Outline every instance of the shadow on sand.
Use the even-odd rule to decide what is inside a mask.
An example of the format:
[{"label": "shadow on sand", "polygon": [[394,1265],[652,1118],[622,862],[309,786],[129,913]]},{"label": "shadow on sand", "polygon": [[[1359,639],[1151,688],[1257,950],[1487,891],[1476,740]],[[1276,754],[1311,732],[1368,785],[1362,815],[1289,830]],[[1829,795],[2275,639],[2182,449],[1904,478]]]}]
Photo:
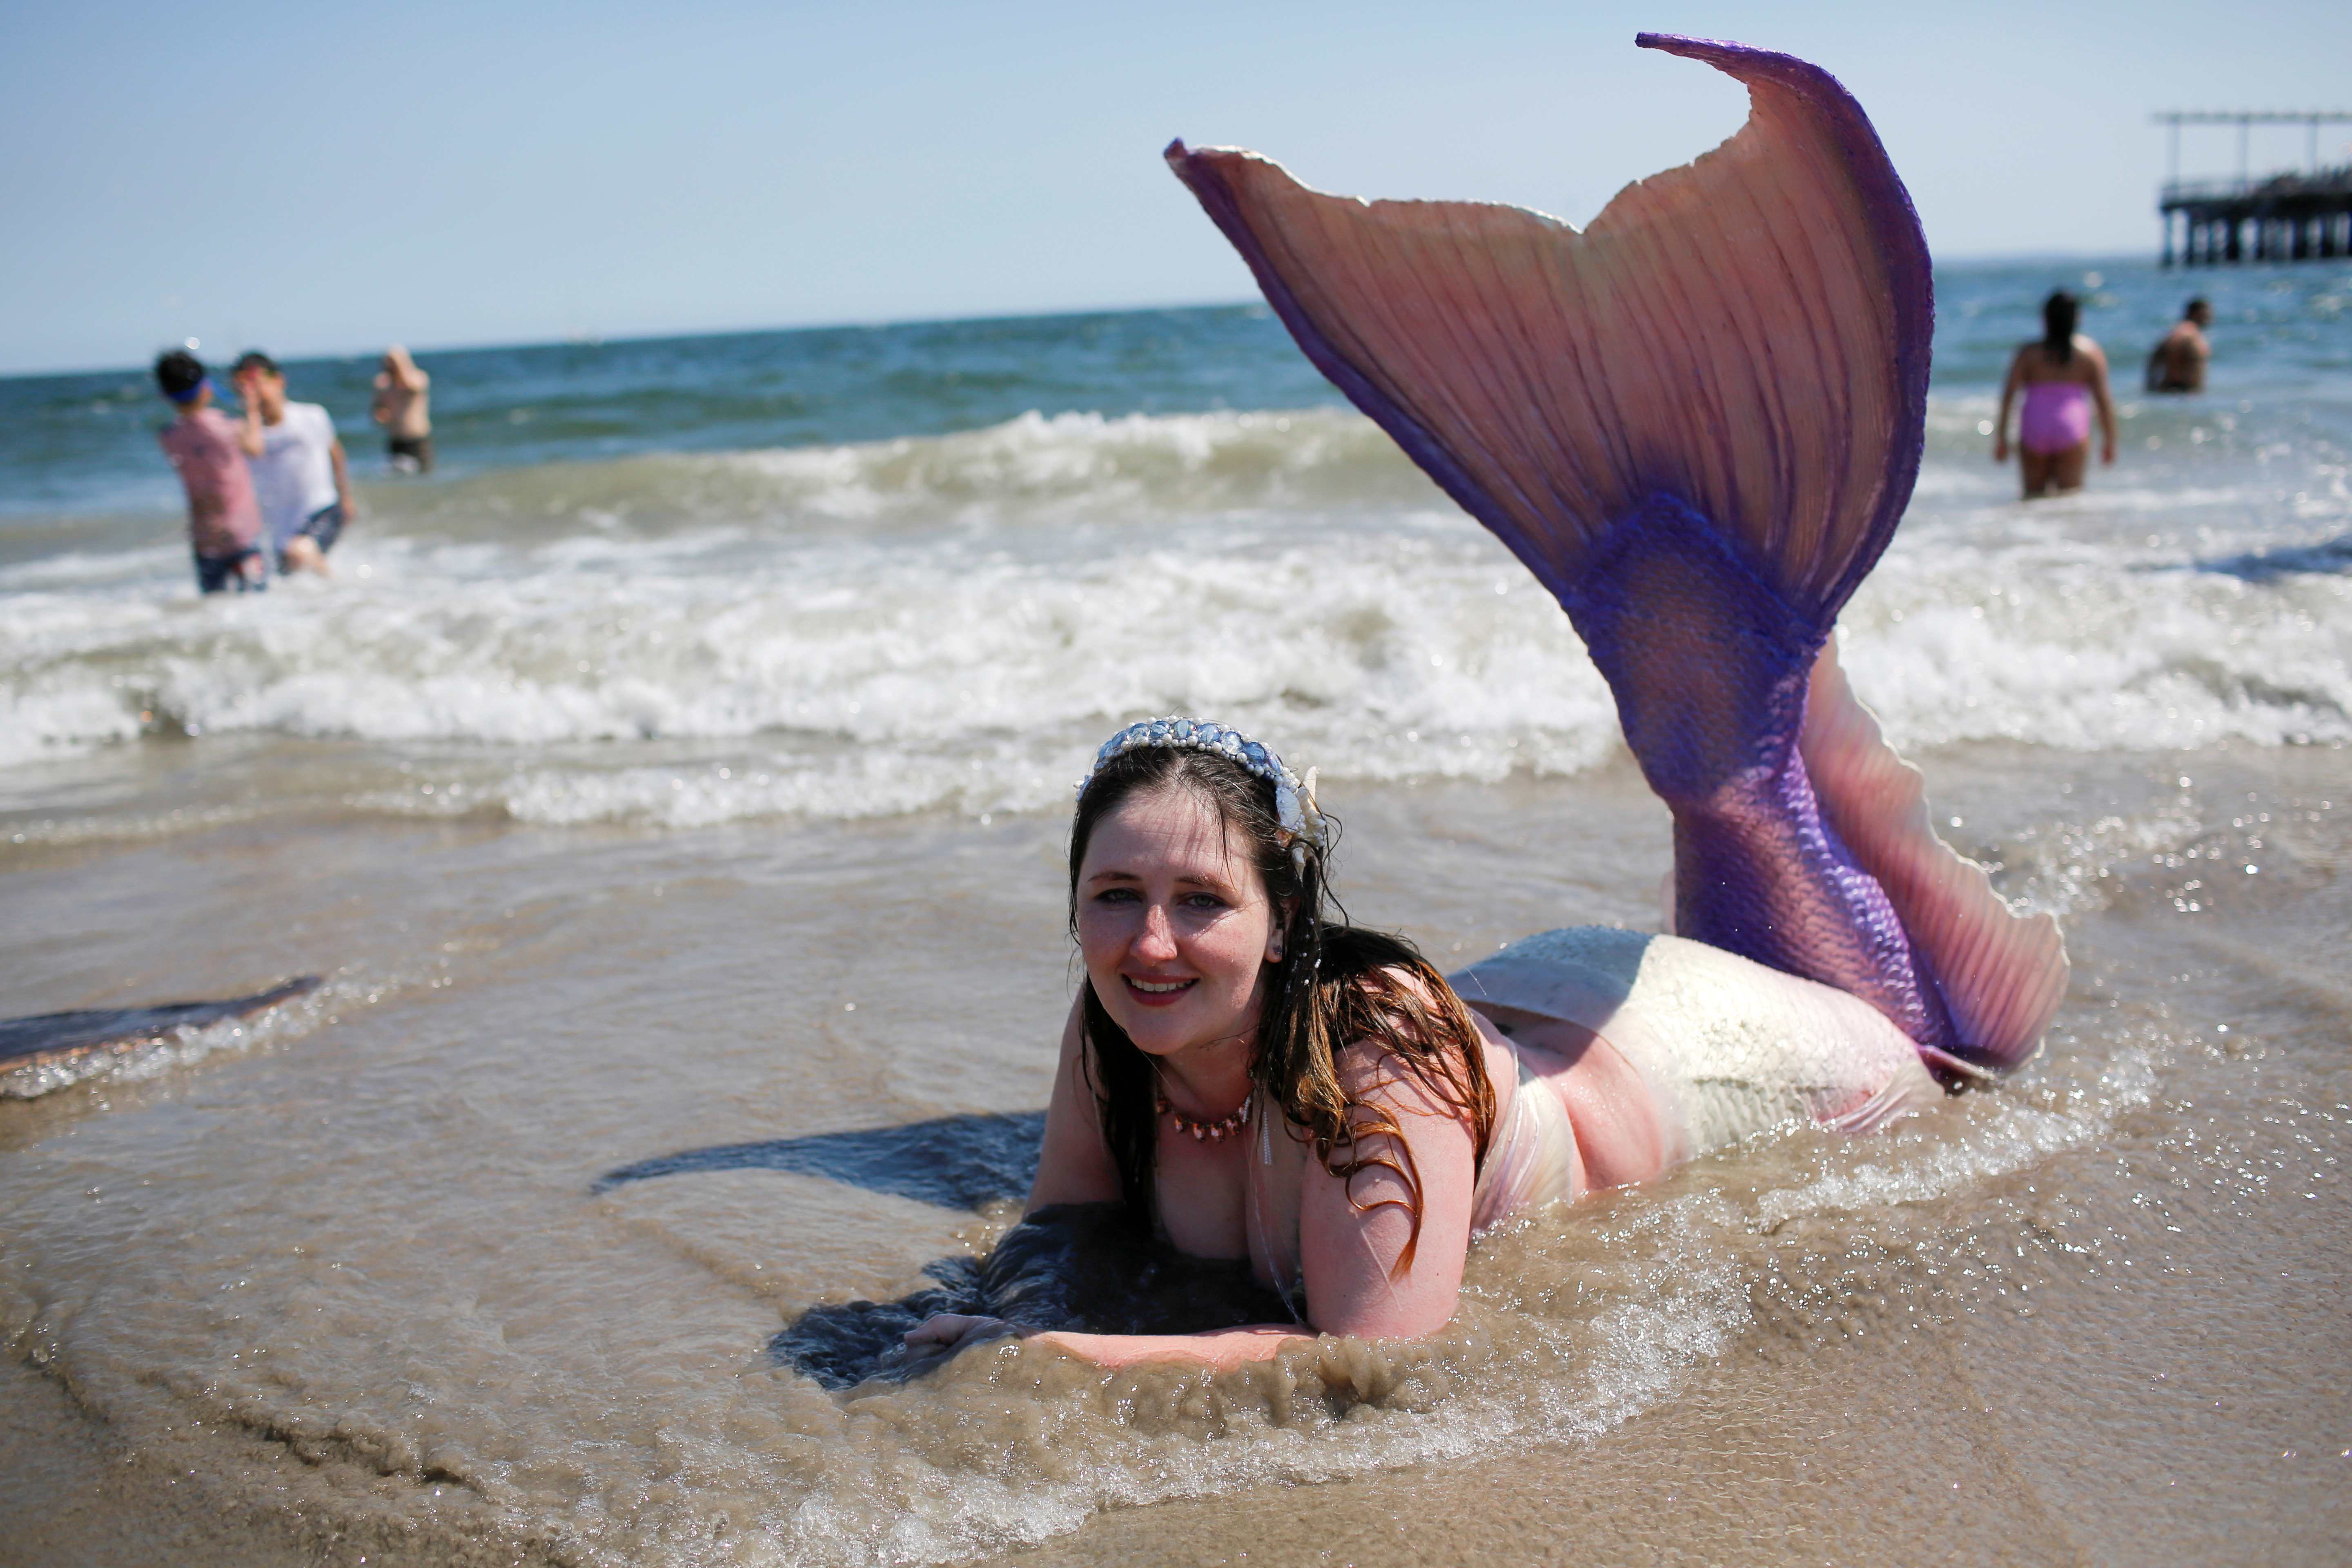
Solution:
[{"label": "shadow on sand", "polygon": [[593,1190],[601,1194],[626,1184],[672,1175],[741,1170],[773,1170],[822,1177],[950,1209],[976,1210],[991,1201],[1025,1196],[1034,1176],[1045,1115],[1044,1111],[951,1116],[898,1127],[825,1133],[799,1138],[714,1146],[651,1159],[609,1172],[597,1180]]},{"label": "shadow on sand", "polygon": [[0,1071],[53,1064],[101,1054],[117,1053],[230,1018],[249,1015],[316,989],[321,983],[320,976],[307,974],[257,994],[226,1000],[164,1004],[135,1008],[78,1010],[0,1021]]},{"label": "shadow on sand", "polygon": [[[961,1312],[1010,1319],[1032,1327],[1114,1333],[1181,1333],[1291,1319],[1278,1297],[1252,1279],[1246,1262],[1202,1259],[1178,1253],[1133,1222],[1120,1205],[1045,1207],[1013,1228],[986,1258],[959,1256],[936,1259],[921,1271],[934,1284],[891,1302],[856,1300],[810,1307],[769,1342],[768,1354],[831,1389],[917,1375],[936,1363],[906,1359],[900,1336],[936,1312]],[[772,1170],[822,1177],[943,1207],[967,1210],[1025,1195],[1034,1173],[1044,1112],[952,1116],[901,1126],[708,1147],[647,1160],[606,1173],[593,1184],[599,1194],[644,1180],[724,1171]]]}]

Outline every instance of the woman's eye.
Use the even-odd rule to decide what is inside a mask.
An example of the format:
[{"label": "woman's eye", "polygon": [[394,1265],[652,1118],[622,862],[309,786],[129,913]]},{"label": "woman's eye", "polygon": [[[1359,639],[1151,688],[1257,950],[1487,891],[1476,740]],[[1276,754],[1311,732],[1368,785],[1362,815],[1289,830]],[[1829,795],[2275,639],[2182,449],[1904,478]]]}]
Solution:
[{"label": "woman's eye", "polygon": [[1103,890],[1096,896],[1097,903],[1111,904],[1129,903],[1136,900],[1137,895],[1131,888],[1115,887]]},{"label": "woman's eye", "polygon": [[1187,896],[1185,903],[1188,908],[1204,911],[1221,910],[1225,907],[1225,901],[1215,894],[1202,892],[1197,892]]}]

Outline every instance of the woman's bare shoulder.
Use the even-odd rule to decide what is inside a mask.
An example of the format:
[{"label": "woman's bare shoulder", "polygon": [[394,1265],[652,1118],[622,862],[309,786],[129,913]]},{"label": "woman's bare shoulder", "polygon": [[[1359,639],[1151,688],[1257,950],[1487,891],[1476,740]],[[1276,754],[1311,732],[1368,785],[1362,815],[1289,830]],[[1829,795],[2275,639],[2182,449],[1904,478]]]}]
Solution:
[{"label": "woman's bare shoulder", "polygon": [[1381,1008],[1381,1003],[1404,1000],[1428,1016],[1444,1016],[1458,1001],[1443,981],[1393,964],[1375,972],[1377,978],[1361,981],[1375,1009],[1389,1013],[1389,1026],[1349,1040],[1334,1051],[1334,1069],[1342,1089],[1354,1099],[1391,1099],[1401,1092],[1416,1100],[1423,1097],[1427,1088],[1403,1044],[1403,1037],[1420,1026],[1399,1009]]}]

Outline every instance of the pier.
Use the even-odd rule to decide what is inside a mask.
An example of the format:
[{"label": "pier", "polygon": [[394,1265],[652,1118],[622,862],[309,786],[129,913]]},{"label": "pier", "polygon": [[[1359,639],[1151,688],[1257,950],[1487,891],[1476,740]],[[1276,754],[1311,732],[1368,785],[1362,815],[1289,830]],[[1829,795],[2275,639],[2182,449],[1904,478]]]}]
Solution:
[{"label": "pier", "polygon": [[[2168,176],[2159,201],[2164,226],[2162,265],[2207,266],[2243,262],[2283,262],[2352,256],[2352,166],[2321,167],[2318,157],[2318,127],[2325,123],[2352,122],[2352,111],[2168,111],[2154,118],[2170,129]],[[2179,127],[2184,124],[2234,125],[2238,131],[2238,174],[2234,179],[2184,182],[2179,178]],[[2253,124],[2304,124],[2309,136],[2306,169],[2254,178],[2248,174],[2248,131]]]}]

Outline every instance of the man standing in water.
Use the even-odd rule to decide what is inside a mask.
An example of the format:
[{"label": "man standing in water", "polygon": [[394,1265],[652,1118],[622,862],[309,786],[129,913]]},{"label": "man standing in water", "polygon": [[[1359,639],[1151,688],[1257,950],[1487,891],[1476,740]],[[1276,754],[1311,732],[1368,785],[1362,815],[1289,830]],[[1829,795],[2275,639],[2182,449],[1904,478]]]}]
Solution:
[{"label": "man standing in water", "polygon": [[331,576],[325,557],[344,527],[357,517],[344,455],[330,416],[321,405],[289,402],[283,373],[266,353],[251,350],[237,360],[235,374],[246,413],[239,441],[252,461],[254,486],[280,574],[306,570]]},{"label": "man standing in water", "polygon": [[200,593],[262,591],[268,585],[259,544],[262,521],[237,426],[214,405],[215,388],[201,362],[185,348],[159,355],[153,371],[163,395],[177,407],[177,420],[158,432],[159,442],[181,477],[187,499],[189,534]]},{"label": "man standing in water", "polygon": [[2211,352],[2203,329],[2210,323],[2213,315],[2209,302],[2200,296],[2188,302],[2183,317],[2154,348],[2147,364],[2145,384],[2151,393],[2201,393]]},{"label": "man standing in water", "polygon": [[381,372],[374,377],[373,421],[386,428],[390,460],[395,473],[430,473],[434,463],[428,403],[430,377],[415,364],[403,345],[394,344],[383,354]]}]

